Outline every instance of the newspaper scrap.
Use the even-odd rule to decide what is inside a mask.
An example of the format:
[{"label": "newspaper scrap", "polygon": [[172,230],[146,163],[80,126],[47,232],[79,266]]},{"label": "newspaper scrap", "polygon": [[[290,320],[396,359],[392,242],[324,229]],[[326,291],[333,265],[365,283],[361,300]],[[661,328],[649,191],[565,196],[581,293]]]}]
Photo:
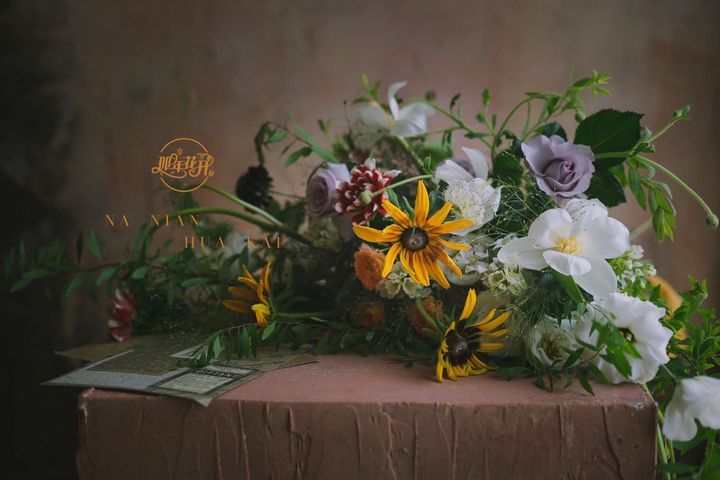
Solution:
[{"label": "newspaper scrap", "polygon": [[274,350],[260,350],[256,358],[221,360],[196,368],[178,366],[178,360],[190,357],[198,346],[188,342],[195,339],[164,337],[147,337],[114,354],[115,347],[98,344],[58,353],[65,356],[83,359],[98,358],[103,351],[111,354],[43,384],[53,386],[76,386],[115,389],[167,395],[191,399],[207,407],[215,397],[257,378],[269,371],[279,368],[286,368],[316,362],[314,357],[306,353],[286,349]]}]

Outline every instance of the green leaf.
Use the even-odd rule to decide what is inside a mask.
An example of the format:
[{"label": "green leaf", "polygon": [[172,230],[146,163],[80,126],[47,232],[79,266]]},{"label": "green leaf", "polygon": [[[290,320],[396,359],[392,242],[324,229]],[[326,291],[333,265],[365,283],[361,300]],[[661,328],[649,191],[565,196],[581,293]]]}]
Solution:
[{"label": "green leaf", "polygon": [[574,301],[579,304],[585,303],[585,300],[580,289],[577,285],[572,277],[564,275],[554,270],[551,270],[553,276],[558,283],[565,291],[570,297]]},{"label": "green leaf", "polygon": [[14,293],[26,287],[31,281],[30,279],[22,278],[12,286],[9,292]]},{"label": "green leaf", "polygon": [[271,336],[275,329],[277,325],[275,322],[270,322],[262,331],[261,340],[264,341],[268,339]]},{"label": "green leaf", "polygon": [[307,131],[300,126],[295,124],[294,129],[298,136],[307,143],[312,146],[316,145],[316,142],[313,136]]},{"label": "green leaf", "polygon": [[137,268],[131,273],[131,278],[137,280],[144,278],[148,272],[150,268],[149,266],[142,266]]},{"label": "green leaf", "polygon": [[504,151],[497,156],[494,161],[493,176],[502,182],[518,186],[523,175],[523,169],[520,160],[510,152]]},{"label": "green leaf", "polygon": [[310,147],[304,147],[298,150],[297,150],[289,155],[285,162],[284,167],[288,167],[294,164],[301,158],[309,156],[314,150]]},{"label": "green leaf", "polygon": [[312,147],[312,151],[319,156],[324,160],[330,163],[340,163],[340,162],[331,151],[324,149],[320,147],[316,146]]},{"label": "green leaf", "polygon": [[207,284],[211,281],[211,279],[206,277],[199,277],[195,278],[191,278],[183,281],[181,285],[185,288],[190,288]]},{"label": "green leaf", "polygon": [[[641,138],[641,130],[640,121],[642,114],[631,112],[621,112],[611,109],[606,109],[589,116],[578,125],[575,136],[574,143],[589,146],[595,154],[618,152],[625,152],[633,148]],[[599,159],[595,161],[596,168],[610,168],[614,162],[608,161],[613,159]]]},{"label": "green leaf", "polygon": [[66,300],[69,299],[72,294],[77,290],[86,282],[87,278],[81,275],[74,277],[65,289],[64,297]]},{"label": "green leaf", "polygon": [[641,177],[637,169],[633,168],[629,168],[628,180],[629,186],[638,203],[644,211],[647,207],[645,193],[641,185]]},{"label": "green leaf", "polygon": [[22,278],[30,281],[47,277],[51,276],[55,274],[53,271],[41,268],[37,268],[24,273]]},{"label": "green leaf", "polygon": [[579,381],[584,390],[588,392],[589,394],[594,395],[594,392],[591,385],[588,380],[586,372],[582,371],[583,370],[578,370],[577,375]]},{"label": "green leaf", "polygon": [[96,235],[93,229],[88,230],[88,249],[98,260],[102,260],[102,255],[99,243]]},{"label": "green leaf", "polygon": [[541,134],[550,137],[554,135],[559,136],[565,140],[567,140],[567,134],[563,127],[559,123],[555,122],[551,122],[543,127]]},{"label": "green leaf", "polygon": [[272,133],[268,139],[267,143],[275,143],[279,142],[283,140],[287,137],[288,133],[286,131],[282,130],[276,130],[276,131]]},{"label": "green leaf", "polygon": [[609,170],[596,170],[593,175],[591,181],[590,186],[586,192],[585,192],[589,198],[595,198],[601,201],[605,206],[610,207],[616,206],[622,203],[625,203],[626,199],[623,188],[617,178]]},{"label": "green leaf", "polygon": [[120,267],[114,266],[113,267],[109,267],[103,270],[96,280],[96,284],[99,285],[104,283],[108,281],[113,278]]}]

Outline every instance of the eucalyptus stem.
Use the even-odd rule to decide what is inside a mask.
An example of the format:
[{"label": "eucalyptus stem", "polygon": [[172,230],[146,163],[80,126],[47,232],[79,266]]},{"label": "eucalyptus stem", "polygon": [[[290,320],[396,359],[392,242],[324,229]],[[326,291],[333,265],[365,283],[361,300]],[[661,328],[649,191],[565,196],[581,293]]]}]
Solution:
[{"label": "eucalyptus stem", "polygon": [[272,223],[279,226],[284,224],[279,220],[264,210],[250,203],[245,201],[230,193],[217,187],[205,183],[202,188],[208,189],[233,202],[265,218]]},{"label": "eucalyptus stem", "polygon": [[719,221],[717,216],[702,198],[702,197],[698,194],[688,185],[681,179],[671,171],[662,165],[646,157],[638,155],[637,158],[638,158],[662,172],[673,180],[682,188],[703,208],[706,214],[706,222],[713,228],[717,228]]},{"label": "eucalyptus stem", "polygon": [[382,195],[386,191],[405,184],[411,183],[417,180],[428,179],[434,177],[428,173],[424,175],[420,175],[409,178],[387,186],[373,193],[371,196],[374,197],[378,195]]},{"label": "eucalyptus stem", "polygon": [[420,172],[430,173],[426,167],[424,166],[423,161],[412,148],[409,144],[405,138],[397,136],[395,137],[398,141],[409,154],[417,166]]}]

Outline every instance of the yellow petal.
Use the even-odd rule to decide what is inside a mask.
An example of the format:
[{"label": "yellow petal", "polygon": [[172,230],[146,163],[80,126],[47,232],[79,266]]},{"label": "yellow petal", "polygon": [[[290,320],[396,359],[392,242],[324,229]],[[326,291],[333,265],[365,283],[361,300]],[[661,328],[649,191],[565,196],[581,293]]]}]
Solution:
[{"label": "yellow petal", "polygon": [[448,248],[450,248],[456,250],[469,250],[472,246],[468,245],[452,242],[445,240],[438,236],[434,236],[434,240],[435,240],[442,245]]},{"label": "yellow petal", "polygon": [[480,343],[477,350],[483,352],[487,352],[494,351],[502,349],[505,345],[502,343],[492,343],[489,342],[485,343]]},{"label": "yellow petal", "polygon": [[503,328],[490,333],[484,333],[482,334],[482,338],[497,338],[505,336],[509,331],[507,328]]},{"label": "yellow petal", "polygon": [[418,279],[412,261],[411,252],[407,251],[409,250],[402,249],[400,254],[400,258],[401,264],[411,279],[417,283],[422,283]]},{"label": "yellow petal", "polygon": [[386,199],[382,201],[382,206],[386,211],[397,223],[399,225],[405,228],[411,228],[411,221],[408,215],[403,211],[387,200]]},{"label": "yellow petal", "polygon": [[459,277],[462,277],[462,272],[453,260],[449,256],[446,251],[440,248],[435,245],[430,245],[428,248],[437,259],[444,264],[452,269],[454,274]]},{"label": "yellow petal", "polygon": [[373,243],[388,243],[394,241],[388,239],[394,237],[393,235],[389,235],[383,231],[373,228],[365,226],[356,225],[352,227],[354,232],[357,236],[363,240]]},{"label": "yellow petal", "polygon": [[271,261],[268,261],[264,268],[261,276],[262,282],[264,285],[268,293],[269,293],[270,289],[269,278],[270,271]]},{"label": "yellow petal", "polygon": [[474,222],[469,219],[457,219],[432,228],[428,228],[428,233],[439,234],[437,235],[447,233],[471,226]]},{"label": "yellow petal", "polygon": [[470,289],[467,294],[466,301],[462,312],[459,320],[465,320],[469,318],[473,311],[476,303],[476,293],[474,289]]},{"label": "yellow petal", "polygon": [[402,245],[399,243],[394,243],[390,248],[387,253],[385,257],[383,269],[381,275],[384,279],[390,273],[398,255],[400,253]]},{"label": "yellow petal", "polygon": [[446,289],[450,288],[449,282],[439,266],[437,262],[433,262],[428,265],[428,272],[431,277],[436,280],[441,287]]},{"label": "yellow petal", "polygon": [[412,265],[421,284],[428,287],[430,283],[428,275],[428,270],[427,266],[426,258],[423,252],[414,252],[412,255]]},{"label": "yellow petal", "polygon": [[436,364],[435,372],[436,378],[437,379],[439,383],[443,383],[443,364],[442,355],[438,353],[438,358]]},{"label": "yellow petal", "polygon": [[449,365],[447,361],[446,360],[445,365],[446,371],[448,375],[448,377],[452,380],[457,380],[453,366]]},{"label": "yellow petal", "polygon": [[501,315],[490,321],[484,321],[474,327],[484,332],[488,332],[493,330],[503,324],[510,316],[510,312],[506,312]]},{"label": "yellow petal", "polygon": [[427,227],[438,226],[443,223],[448,215],[452,208],[452,203],[446,202],[443,206],[428,219],[426,223]]},{"label": "yellow petal", "polygon": [[418,184],[415,203],[414,216],[414,221],[415,225],[422,228],[425,224],[429,213],[429,199],[427,191],[423,181],[421,179]]},{"label": "yellow petal", "polygon": [[399,241],[404,231],[404,230],[400,225],[393,224],[384,228],[382,232],[386,235],[387,242],[394,242]]}]

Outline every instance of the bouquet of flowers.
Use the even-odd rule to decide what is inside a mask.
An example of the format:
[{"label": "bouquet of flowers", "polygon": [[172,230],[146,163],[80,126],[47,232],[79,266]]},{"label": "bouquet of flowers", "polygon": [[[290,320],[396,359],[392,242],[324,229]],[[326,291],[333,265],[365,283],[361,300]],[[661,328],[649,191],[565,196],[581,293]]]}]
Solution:
[{"label": "bouquet of flowers", "polygon": [[[675,449],[683,452],[704,443],[707,449],[703,465],[662,467],[667,475],[711,470],[720,462],[714,437],[720,427],[719,326],[713,310],[700,307],[707,296],[706,285],[691,278],[690,290],[679,294],[659,276],[632,237],[651,227],[660,241],[672,237],[677,219],[669,185],[656,178],[661,173],[697,200],[713,228],[719,220],[699,195],[653,157],[655,141],[676,123],[689,119],[689,106],[674,112],[669,123],[652,133],[638,113],[608,109],[585,115],[585,96],[608,95],[606,75],[596,73],[573,82],[564,92],[530,92],[504,117],[490,111],[491,93],[482,92],[482,106],[472,122],[463,116],[459,94],[444,108],[431,90],[419,98],[401,100],[398,95],[406,82],[393,83],[381,99],[380,85],[361,76],[363,92],[340,134],[326,120],[318,123],[327,141],[320,141],[297,124],[266,122],[255,137],[258,162],[238,180],[235,195],[210,185],[202,185],[233,204],[234,208],[199,206],[189,194],[174,194],[175,219],[194,215],[199,235],[225,235],[224,248],[174,251],[168,244],[154,249],[152,240],[158,226],[144,226],[125,258],[89,266],[66,259],[60,241],[43,248],[31,259],[22,245],[5,257],[5,270],[16,291],[35,279],[66,272],[74,275],[66,294],[106,284],[114,299],[109,327],[118,341],[137,333],[208,333],[193,360],[204,364],[220,357],[254,355],[260,345],[312,346],[319,355],[348,350],[366,354],[390,353],[403,362],[429,365],[437,382],[491,372],[508,378],[532,377],[539,388],[567,387],[576,381],[592,394],[590,378],[603,383],[635,382],[658,398],[663,436],[658,437],[661,463],[675,462]],[[274,191],[266,163],[271,152],[280,154],[287,168],[300,161],[314,163],[304,198]],[[626,201],[626,189],[651,218],[632,233],[607,210]],[[218,213],[255,224],[267,234],[264,243],[253,244],[214,219]],[[84,245],[100,261],[106,261],[93,231],[80,236],[78,257]],[[572,140],[558,120],[562,115],[578,122]],[[429,117],[441,118],[441,128],[430,130]]]}]

